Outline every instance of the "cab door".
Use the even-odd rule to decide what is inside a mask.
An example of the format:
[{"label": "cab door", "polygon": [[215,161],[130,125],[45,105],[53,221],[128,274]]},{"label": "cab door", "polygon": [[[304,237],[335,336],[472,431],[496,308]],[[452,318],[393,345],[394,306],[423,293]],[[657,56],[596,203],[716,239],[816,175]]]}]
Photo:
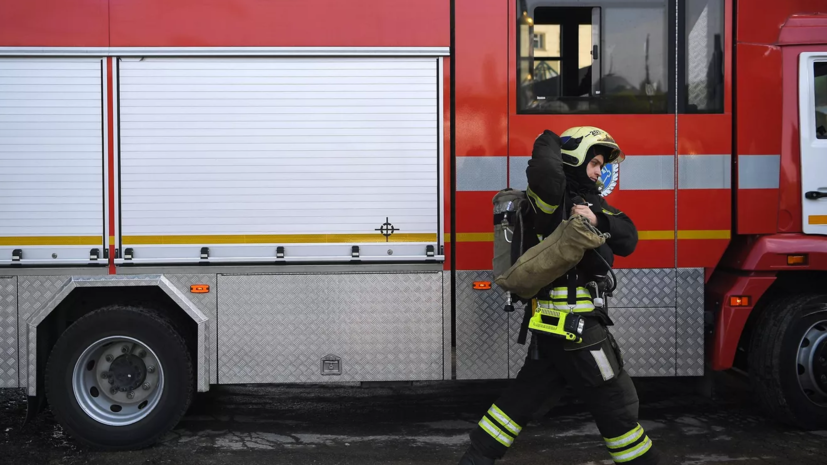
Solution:
[{"label": "cab door", "polygon": [[801,166],[802,209],[803,229],[806,234],[827,234],[827,178],[824,174],[827,170],[827,53],[803,53],[800,58],[799,89]]}]

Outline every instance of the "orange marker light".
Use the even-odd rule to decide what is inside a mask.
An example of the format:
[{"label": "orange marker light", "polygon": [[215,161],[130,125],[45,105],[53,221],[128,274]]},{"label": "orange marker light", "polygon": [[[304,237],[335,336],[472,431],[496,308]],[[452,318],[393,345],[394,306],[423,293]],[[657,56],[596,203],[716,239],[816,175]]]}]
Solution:
[{"label": "orange marker light", "polygon": [[750,296],[730,296],[729,303],[730,307],[749,307],[751,304],[751,300]]},{"label": "orange marker light", "polygon": [[787,262],[788,266],[804,266],[808,265],[808,255],[804,254],[802,255],[787,255]]},{"label": "orange marker light", "polygon": [[473,284],[473,289],[476,290],[490,290],[491,288],[491,282],[489,281],[475,281]]},{"label": "orange marker light", "polygon": [[210,291],[210,287],[209,285],[201,284],[194,284],[196,285],[191,285],[190,290],[191,293],[197,293],[195,294],[204,293],[209,293]]}]

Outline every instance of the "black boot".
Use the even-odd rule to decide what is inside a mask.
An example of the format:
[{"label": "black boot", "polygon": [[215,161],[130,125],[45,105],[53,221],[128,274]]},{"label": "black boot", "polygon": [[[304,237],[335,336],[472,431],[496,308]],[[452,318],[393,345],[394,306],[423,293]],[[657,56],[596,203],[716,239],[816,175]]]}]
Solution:
[{"label": "black boot", "polygon": [[493,465],[495,461],[492,459],[485,456],[472,444],[468,449],[460,460],[458,465]]}]

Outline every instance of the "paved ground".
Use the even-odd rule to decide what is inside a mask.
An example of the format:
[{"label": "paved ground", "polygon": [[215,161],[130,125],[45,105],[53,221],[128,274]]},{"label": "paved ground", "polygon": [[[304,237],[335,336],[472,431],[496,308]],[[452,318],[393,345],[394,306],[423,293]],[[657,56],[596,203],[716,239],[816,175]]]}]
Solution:
[{"label": "paved ground", "polygon": [[[505,384],[498,382],[446,382],[411,385],[216,387],[210,393],[199,396],[182,423],[157,446],[144,450],[120,453],[104,453],[83,449],[65,435],[48,412],[42,413],[33,423],[21,428],[26,403],[21,390],[0,390],[0,463],[17,464],[241,464],[455,464],[467,445],[467,434]],[[763,419],[750,400],[747,388],[737,384],[724,389],[713,399],[696,395],[695,382],[687,379],[637,380],[643,425],[663,452],[666,464],[696,465],[713,464],[827,464],[827,432],[802,432]],[[569,399],[526,428],[502,464],[548,464],[587,465],[609,464],[598,433],[589,417],[573,399]]]}]

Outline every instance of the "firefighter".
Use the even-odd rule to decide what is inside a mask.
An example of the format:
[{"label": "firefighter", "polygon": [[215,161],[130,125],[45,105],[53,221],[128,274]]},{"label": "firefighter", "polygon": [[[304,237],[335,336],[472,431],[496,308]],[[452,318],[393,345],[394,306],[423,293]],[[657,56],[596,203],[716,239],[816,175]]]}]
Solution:
[{"label": "firefighter", "polygon": [[542,290],[530,302],[532,310],[525,315],[532,320],[561,312],[581,318],[585,325],[578,341],[532,328],[532,340],[524,365],[511,385],[488,410],[471,434],[471,445],[460,461],[460,465],[477,465],[492,464],[504,455],[521,431],[542,407],[548,408],[559,399],[566,385],[571,386],[589,408],[613,460],[617,463],[637,465],[659,463],[651,440],[638,422],[638,397],[632,381],[624,369],[620,351],[608,328],[612,323],[601,301],[605,287],[611,284],[606,277],[614,255],[627,256],[634,251],[638,240],[636,227],[628,216],[608,204],[600,194],[598,184],[604,164],[621,162],[625,155],[606,131],[592,127],[574,127],[559,136],[547,129],[536,139],[527,170],[529,210],[524,237],[535,240],[525,244],[524,251],[551,234],[565,217],[581,215],[602,232],[612,234],[603,247],[587,253],[577,266]]}]

